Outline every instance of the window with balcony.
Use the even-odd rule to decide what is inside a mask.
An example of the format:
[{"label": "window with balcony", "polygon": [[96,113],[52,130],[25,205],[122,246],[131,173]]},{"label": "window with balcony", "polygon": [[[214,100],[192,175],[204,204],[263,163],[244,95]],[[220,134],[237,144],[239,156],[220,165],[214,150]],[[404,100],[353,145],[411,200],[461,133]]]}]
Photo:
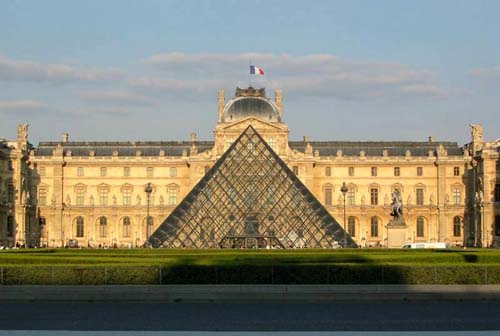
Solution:
[{"label": "window with balcony", "polygon": [[416,188],[416,205],[424,205],[424,189],[422,188]]},{"label": "window with balcony", "polygon": [[127,206],[131,205],[132,192],[131,189],[127,188],[123,189],[123,205]]},{"label": "window with balcony", "polygon": [[77,206],[81,206],[85,204],[84,203],[85,189],[81,187],[80,187],[76,189],[76,204]]},{"label": "window with balcony", "polygon": [[462,204],[461,203],[461,189],[458,187],[454,187],[452,190],[453,200],[453,204],[458,205]]},{"label": "window with balcony", "polygon": [[378,205],[378,196],[379,192],[378,188],[371,188],[370,191],[370,195],[371,205]]},{"label": "window with balcony", "polygon": [[39,206],[43,206],[47,205],[47,189],[43,188],[40,188],[38,192],[38,202]]}]

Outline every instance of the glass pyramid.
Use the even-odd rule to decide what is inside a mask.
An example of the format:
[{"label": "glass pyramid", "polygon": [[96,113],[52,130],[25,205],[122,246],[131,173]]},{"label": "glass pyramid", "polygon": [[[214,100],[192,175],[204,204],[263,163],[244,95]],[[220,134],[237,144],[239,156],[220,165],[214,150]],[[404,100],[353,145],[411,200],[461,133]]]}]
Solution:
[{"label": "glass pyramid", "polygon": [[[344,230],[297,177],[253,128],[249,126],[231,146],[149,238],[147,244],[154,247],[183,248],[333,248],[343,244]],[[347,236],[347,246],[355,246],[355,242]]]}]

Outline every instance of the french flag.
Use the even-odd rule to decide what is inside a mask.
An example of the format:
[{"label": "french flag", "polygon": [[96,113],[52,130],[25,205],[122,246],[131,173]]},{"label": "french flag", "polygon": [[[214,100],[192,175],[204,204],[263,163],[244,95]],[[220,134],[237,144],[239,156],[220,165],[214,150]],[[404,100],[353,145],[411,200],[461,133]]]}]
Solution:
[{"label": "french flag", "polygon": [[250,66],[250,74],[257,75],[264,75],[264,70],[258,67],[251,65]]}]

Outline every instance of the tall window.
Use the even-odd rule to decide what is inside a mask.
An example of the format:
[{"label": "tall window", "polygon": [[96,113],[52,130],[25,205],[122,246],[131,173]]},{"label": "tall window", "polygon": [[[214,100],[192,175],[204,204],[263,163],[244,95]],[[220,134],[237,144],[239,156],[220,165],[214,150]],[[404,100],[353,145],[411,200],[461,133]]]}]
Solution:
[{"label": "tall window", "polygon": [[461,203],[461,189],[457,187],[455,189],[454,187],[452,191],[453,197],[453,201],[455,205],[460,205]]},{"label": "tall window", "polygon": [[47,202],[46,203],[47,197],[47,190],[45,188],[41,188],[40,190],[39,188],[38,203],[41,206],[45,206]]},{"label": "tall window", "polygon": [[107,189],[103,188],[102,187],[99,191],[100,201],[100,205],[105,206],[108,204],[108,193],[109,193]]},{"label": "tall window", "polygon": [[372,217],[371,220],[371,237],[378,237],[379,222],[377,217]]},{"label": "tall window", "polygon": [[461,235],[461,219],[459,216],[455,216],[453,222],[453,233],[454,237],[460,237]]},{"label": "tall window", "polygon": [[355,189],[354,187],[350,187],[348,188],[347,197],[347,204],[350,205],[355,205]]},{"label": "tall window", "polygon": [[124,167],[124,177],[129,177],[130,175],[130,167]]},{"label": "tall window", "polygon": [[107,236],[107,218],[105,217],[101,217],[99,220],[99,228],[100,238],[101,236],[103,238]]},{"label": "tall window", "polygon": [[125,188],[127,189],[123,189],[123,205],[131,205],[131,189]]},{"label": "tall window", "polygon": [[496,215],[495,218],[495,226],[494,233],[496,237],[500,236],[500,215]]},{"label": "tall window", "polygon": [[325,176],[331,176],[331,167],[325,167]]},{"label": "tall window", "polygon": [[500,202],[500,184],[495,184],[494,195],[494,201],[496,202]]},{"label": "tall window", "polygon": [[84,171],[83,167],[78,167],[77,170],[77,176],[80,177],[84,176]]},{"label": "tall window", "polygon": [[418,217],[417,219],[416,236],[419,237],[424,237],[424,218],[422,217]]},{"label": "tall window", "polygon": [[325,196],[325,205],[329,205],[328,206],[332,205],[332,187],[326,187],[324,188]]},{"label": "tall window", "polygon": [[39,175],[42,176],[46,176],[46,167],[40,167],[39,170]]},{"label": "tall window", "polygon": [[76,237],[84,237],[84,218],[82,217],[77,217],[76,222]]},{"label": "tall window", "polygon": [[355,172],[354,167],[348,167],[348,175],[352,177],[352,175],[353,177]]},{"label": "tall window", "polygon": [[100,176],[103,177],[107,176],[107,168],[105,167],[101,167],[100,170]]},{"label": "tall window", "polygon": [[453,175],[456,176],[460,176],[460,167],[454,167],[453,170]]},{"label": "tall window", "polygon": [[394,167],[394,176],[400,176],[400,167]]},{"label": "tall window", "polygon": [[298,166],[293,166],[292,169],[294,174],[297,175],[298,175],[299,171]]},{"label": "tall window", "polygon": [[9,215],[8,217],[7,215],[7,236],[9,237],[13,237],[14,235],[14,220],[13,216]]},{"label": "tall window", "polygon": [[424,203],[424,189],[422,188],[416,188],[416,205],[423,205]]},{"label": "tall window", "polygon": [[370,192],[371,205],[378,205],[378,189],[376,188],[372,188],[371,187]]},{"label": "tall window", "polygon": [[417,176],[423,176],[423,167],[417,167]]},{"label": "tall window", "polygon": [[15,189],[13,184],[11,183],[9,183],[7,189],[8,189],[8,193],[7,198],[8,196],[8,202],[10,203],[14,203],[15,201]]},{"label": "tall window", "polygon": [[130,231],[131,233],[130,225],[131,227],[130,219],[129,217],[125,217],[123,220],[123,237],[130,237]]},{"label": "tall window", "polygon": [[171,167],[170,170],[170,177],[176,177],[177,175],[177,168],[175,167]]},{"label": "tall window", "polygon": [[153,167],[147,167],[147,177],[153,177]]},{"label": "tall window", "polygon": [[79,186],[76,190],[76,205],[80,206],[84,205],[84,196],[85,192],[84,188],[80,187]]},{"label": "tall window", "polygon": [[177,203],[177,191],[178,193],[177,187],[175,187],[171,186],[173,187],[169,187],[168,192],[168,205],[176,205]]},{"label": "tall window", "polygon": [[349,217],[348,220],[348,233],[353,237],[357,236],[356,235],[356,221],[355,217]]},{"label": "tall window", "polygon": [[371,176],[375,177],[376,175],[377,177],[377,167],[371,167]]}]

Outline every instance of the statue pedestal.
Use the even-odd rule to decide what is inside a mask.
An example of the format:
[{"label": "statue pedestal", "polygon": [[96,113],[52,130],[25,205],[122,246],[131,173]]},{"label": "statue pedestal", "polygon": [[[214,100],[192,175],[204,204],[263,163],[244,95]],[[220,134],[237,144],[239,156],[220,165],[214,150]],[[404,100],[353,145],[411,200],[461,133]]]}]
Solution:
[{"label": "statue pedestal", "polygon": [[388,223],[387,228],[387,248],[401,248],[401,246],[407,242],[407,226],[403,219],[393,219]]}]

